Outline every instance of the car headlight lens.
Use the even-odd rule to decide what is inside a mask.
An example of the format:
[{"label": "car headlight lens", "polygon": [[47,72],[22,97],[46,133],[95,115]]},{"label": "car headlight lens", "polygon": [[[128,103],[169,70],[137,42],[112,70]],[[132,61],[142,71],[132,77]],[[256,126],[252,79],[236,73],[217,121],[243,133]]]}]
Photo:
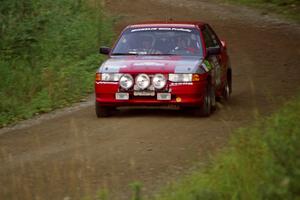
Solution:
[{"label": "car headlight lens", "polygon": [[164,88],[167,82],[167,81],[164,75],[162,74],[157,74],[153,77],[152,82],[153,85],[156,89],[160,89]]},{"label": "car headlight lens", "polygon": [[117,73],[102,73],[101,77],[101,81],[114,82],[120,81],[119,80],[122,75],[123,74]]},{"label": "car headlight lens", "polygon": [[169,80],[172,82],[192,82],[193,78],[193,74],[169,74]]},{"label": "car headlight lens", "polygon": [[143,90],[149,87],[150,83],[150,79],[148,75],[144,74],[139,74],[136,78],[136,84],[138,87],[139,88]]},{"label": "car headlight lens", "polygon": [[133,77],[129,74],[125,74],[122,76],[121,77],[119,81],[119,85],[124,89],[128,89],[132,87],[134,82],[133,79]]}]

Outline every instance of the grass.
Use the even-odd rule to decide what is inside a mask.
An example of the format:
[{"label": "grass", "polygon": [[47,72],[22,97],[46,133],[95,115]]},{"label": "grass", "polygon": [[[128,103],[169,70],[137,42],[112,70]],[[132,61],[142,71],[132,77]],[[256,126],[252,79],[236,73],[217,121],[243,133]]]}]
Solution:
[{"label": "grass", "polygon": [[274,13],[276,13],[289,19],[293,20],[298,23],[300,23],[300,1],[298,0],[221,0],[224,1],[236,3],[241,5],[245,5],[261,9],[263,14]]},{"label": "grass", "polygon": [[112,37],[112,20],[109,20],[102,12],[100,1],[96,1],[91,5],[87,4],[86,1],[76,0],[28,0],[24,1],[14,0],[1,2],[0,13],[0,78],[1,82],[0,87],[0,127],[19,120],[29,118],[36,114],[50,111],[57,108],[66,106],[78,101],[92,91],[93,85],[94,72],[103,58],[97,53],[98,47],[101,43],[109,45]]},{"label": "grass", "polygon": [[234,133],[227,148],[219,155],[213,158],[211,164],[204,170],[195,171],[195,172],[182,180],[167,187],[158,196],[153,199],[157,200],[198,200],[202,199],[207,200],[229,199],[236,200],[240,199],[245,200],[255,200],[266,199],[279,200],[283,199],[288,200],[295,200],[300,199],[300,151],[299,146],[300,142],[300,96],[293,101],[288,103],[284,108],[267,119],[263,119],[251,127],[241,129]]}]

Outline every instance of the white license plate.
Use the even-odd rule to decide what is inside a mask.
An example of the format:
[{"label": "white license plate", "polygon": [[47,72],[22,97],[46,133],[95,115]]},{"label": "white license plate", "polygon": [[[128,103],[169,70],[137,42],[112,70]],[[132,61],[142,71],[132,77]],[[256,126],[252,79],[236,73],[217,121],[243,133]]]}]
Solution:
[{"label": "white license plate", "polygon": [[155,92],[153,91],[134,91],[134,96],[155,96]]},{"label": "white license plate", "polygon": [[[153,85],[152,85],[148,87],[147,90],[148,91],[155,91],[155,89]],[[136,85],[134,85],[134,91],[139,91],[139,87]]]},{"label": "white license plate", "polygon": [[157,100],[171,100],[171,93],[157,93]]},{"label": "white license plate", "polygon": [[115,96],[116,99],[119,100],[128,100],[129,98],[129,93],[116,93]]}]

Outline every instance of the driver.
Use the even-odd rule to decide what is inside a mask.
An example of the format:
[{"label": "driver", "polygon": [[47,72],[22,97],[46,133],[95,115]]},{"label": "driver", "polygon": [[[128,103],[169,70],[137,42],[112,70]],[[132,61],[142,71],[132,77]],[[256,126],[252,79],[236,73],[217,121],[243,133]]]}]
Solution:
[{"label": "driver", "polygon": [[150,37],[144,37],[142,40],[141,45],[142,43],[142,50],[148,54],[160,54],[161,52],[159,51],[154,49],[153,46],[153,39]]},{"label": "driver", "polygon": [[149,37],[145,37],[142,41],[142,49],[148,50],[152,48],[152,39]]},{"label": "driver", "polygon": [[190,54],[190,53],[194,54],[195,53],[195,49],[189,46],[188,39],[182,36],[181,37],[177,37],[176,40],[176,46],[173,51],[185,51]]}]

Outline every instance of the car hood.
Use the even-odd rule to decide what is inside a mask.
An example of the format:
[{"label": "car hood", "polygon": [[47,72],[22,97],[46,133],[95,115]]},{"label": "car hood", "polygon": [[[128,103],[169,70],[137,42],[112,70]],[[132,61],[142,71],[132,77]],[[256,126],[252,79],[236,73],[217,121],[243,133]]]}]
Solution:
[{"label": "car hood", "polygon": [[115,56],[110,58],[99,67],[98,72],[103,73],[201,73],[202,71],[200,67],[199,67],[203,60],[202,58],[190,56],[183,57],[181,56]]}]

